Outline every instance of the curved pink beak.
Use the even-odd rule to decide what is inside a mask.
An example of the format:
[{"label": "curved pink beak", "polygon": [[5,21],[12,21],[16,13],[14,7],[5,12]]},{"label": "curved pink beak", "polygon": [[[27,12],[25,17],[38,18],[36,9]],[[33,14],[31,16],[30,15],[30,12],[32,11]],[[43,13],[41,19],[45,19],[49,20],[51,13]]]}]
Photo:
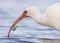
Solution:
[{"label": "curved pink beak", "polygon": [[14,28],[16,24],[21,20],[26,17],[26,15],[27,11],[24,11],[22,15],[17,18],[10,28],[8,32],[8,39],[10,35],[10,34],[13,29],[13,26]]}]

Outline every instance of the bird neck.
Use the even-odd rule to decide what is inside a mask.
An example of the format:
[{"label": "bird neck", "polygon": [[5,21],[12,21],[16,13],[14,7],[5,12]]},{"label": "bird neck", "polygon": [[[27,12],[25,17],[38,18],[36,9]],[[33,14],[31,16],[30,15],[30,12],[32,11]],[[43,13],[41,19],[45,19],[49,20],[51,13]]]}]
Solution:
[{"label": "bird neck", "polygon": [[43,14],[35,14],[35,15],[31,17],[37,22],[43,25],[48,25],[47,22],[45,14],[41,15]]}]

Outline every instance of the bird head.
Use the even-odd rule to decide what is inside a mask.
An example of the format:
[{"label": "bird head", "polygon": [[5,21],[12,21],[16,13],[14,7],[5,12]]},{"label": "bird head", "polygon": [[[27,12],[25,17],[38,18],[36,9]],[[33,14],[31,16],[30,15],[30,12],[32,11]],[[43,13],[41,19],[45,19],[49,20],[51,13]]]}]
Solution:
[{"label": "bird head", "polygon": [[10,36],[11,30],[14,30],[14,28],[18,22],[22,20],[23,18],[35,16],[36,13],[37,15],[38,9],[35,7],[30,7],[26,8],[22,13],[21,16],[18,17],[14,22],[10,28],[8,32],[8,38]]}]

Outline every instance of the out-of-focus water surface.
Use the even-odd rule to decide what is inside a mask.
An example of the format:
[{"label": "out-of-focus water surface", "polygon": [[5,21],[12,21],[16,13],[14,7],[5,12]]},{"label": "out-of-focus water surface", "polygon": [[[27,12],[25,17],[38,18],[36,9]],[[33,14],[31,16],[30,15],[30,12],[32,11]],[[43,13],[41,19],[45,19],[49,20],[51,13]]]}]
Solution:
[{"label": "out-of-focus water surface", "polygon": [[[59,2],[60,2],[60,0],[0,0],[0,42],[3,43],[33,43],[37,42],[37,39],[41,38],[45,38],[56,39],[60,39],[60,33],[52,28],[51,27],[43,26],[37,23],[33,20],[31,19],[33,18],[26,18],[19,22],[17,25],[16,31],[12,31],[10,37],[10,39],[8,39],[7,34],[8,30],[9,30],[11,25],[18,16],[20,16],[21,12],[27,7],[32,6],[37,6],[42,13],[46,10],[48,6],[54,3]],[[42,43],[42,42],[41,41],[41,43]]]}]

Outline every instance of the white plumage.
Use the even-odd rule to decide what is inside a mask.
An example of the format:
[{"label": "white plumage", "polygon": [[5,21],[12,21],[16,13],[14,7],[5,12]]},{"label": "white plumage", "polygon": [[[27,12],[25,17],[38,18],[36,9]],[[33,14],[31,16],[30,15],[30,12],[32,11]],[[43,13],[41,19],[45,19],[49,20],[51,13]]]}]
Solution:
[{"label": "white plumage", "polygon": [[60,3],[55,3],[57,4],[54,4],[47,8],[47,9],[44,14],[45,14],[47,23],[48,23],[48,26],[50,26],[54,28],[59,31],[60,31]]},{"label": "white plumage", "polygon": [[42,24],[43,25],[50,26],[59,31],[60,31],[60,3],[56,3],[48,7],[44,13],[42,15],[38,8],[34,7],[29,7],[24,10],[21,16],[18,17],[12,25],[8,33],[8,37],[9,37],[11,30],[15,28],[12,27],[16,27],[15,26],[19,21],[27,16],[29,16],[30,17],[38,23]]}]

